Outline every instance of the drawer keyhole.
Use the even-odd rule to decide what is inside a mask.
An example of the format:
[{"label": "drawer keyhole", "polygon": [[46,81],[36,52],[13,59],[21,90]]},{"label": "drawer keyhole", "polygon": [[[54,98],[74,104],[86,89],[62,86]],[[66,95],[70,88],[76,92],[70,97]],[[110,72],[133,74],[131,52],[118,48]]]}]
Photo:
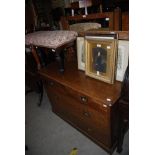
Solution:
[{"label": "drawer keyhole", "polygon": [[87,97],[81,96],[81,101],[85,104],[87,104]]}]

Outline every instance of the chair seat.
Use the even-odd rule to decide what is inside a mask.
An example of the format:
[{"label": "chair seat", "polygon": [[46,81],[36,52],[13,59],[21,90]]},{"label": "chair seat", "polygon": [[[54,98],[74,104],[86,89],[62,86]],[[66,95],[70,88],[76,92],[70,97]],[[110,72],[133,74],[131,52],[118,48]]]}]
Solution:
[{"label": "chair seat", "polygon": [[88,31],[88,30],[101,28],[101,24],[97,23],[92,23],[88,22],[90,23],[78,23],[70,25],[70,30],[78,32]]}]

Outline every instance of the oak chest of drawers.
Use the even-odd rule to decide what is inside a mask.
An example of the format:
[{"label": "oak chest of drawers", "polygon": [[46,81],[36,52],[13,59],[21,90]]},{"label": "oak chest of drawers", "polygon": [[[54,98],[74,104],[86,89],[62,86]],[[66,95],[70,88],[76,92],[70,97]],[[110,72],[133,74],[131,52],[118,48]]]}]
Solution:
[{"label": "oak chest of drawers", "polygon": [[45,68],[42,69],[38,72],[43,80],[44,85],[52,107],[52,111],[76,128],[95,142],[111,154],[116,147],[118,138],[118,105],[117,101],[120,96],[121,86],[121,82],[116,82],[112,85],[96,80],[86,76],[84,72],[77,70],[77,66],[73,63],[74,64],[67,65],[64,73],[60,73],[57,68],[53,63]]}]

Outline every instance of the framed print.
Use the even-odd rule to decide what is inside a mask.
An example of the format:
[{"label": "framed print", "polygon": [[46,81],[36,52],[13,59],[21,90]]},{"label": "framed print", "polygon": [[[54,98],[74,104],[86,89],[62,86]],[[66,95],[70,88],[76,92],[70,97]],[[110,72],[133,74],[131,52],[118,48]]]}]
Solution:
[{"label": "framed print", "polygon": [[84,41],[84,37],[77,37],[77,54],[78,64],[78,68],[79,70],[83,70],[84,72],[85,68],[85,54]]},{"label": "framed print", "polygon": [[124,78],[125,71],[128,65],[129,49],[129,41],[121,40],[119,40],[118,43],[118,52],[117,67],[116,80],[119,81],[121,81],[122,82]]},{"label": "framed print", "polygon": [[86,36],[85,39],[85,52],[86,56],[85,69],[85,73],[86,75],[99,80],[112,84],[114,83],[115,71],[116,66],[117,48],[117,40],[115,36],[110,37],[94,36]]}]

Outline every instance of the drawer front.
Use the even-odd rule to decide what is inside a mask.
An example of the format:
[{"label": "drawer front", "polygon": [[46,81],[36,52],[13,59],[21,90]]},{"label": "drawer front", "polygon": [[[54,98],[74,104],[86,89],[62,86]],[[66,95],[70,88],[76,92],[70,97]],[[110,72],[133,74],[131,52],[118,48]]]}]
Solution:
[{"label": "drawer front", "polygon": [[67,88],[57,83],[50,85],[47,82],[46,87],[48,96],[52,104],[53,111],[57,113],[65,119],[82,130],[90,136],[103,143],[109,145],[108,138],[109,140],[110,136],[109,131],[110,131],[108,119],[107,118],[108,112],[104,111],[100,112],[95,110],[89,106],[90,101],[89,103],[85,105],[70,93]]},{"label": "drawer front", "polygon": [[106,114],[107,112],[107,108],[103,106],[103,104],[92,98],[88,97],[88,96],[81,93],[73,90],[74,89],[68,88],[66,87],[67,92],[70,97],[78,101],[78,103],[82,104],[82,105],[90,107],[95,110],[102,113]]},{"label": "drawer front", "polygon": [[104,104],[97,101],[96,100],[89,97],[88,96],[74,90],[63,85],[58,83],[59,82],[51,81],[47,81],[46,84],[51,87],[50,90],[55,92],[56,91],[57,91],[64,94],[68,96],[70,96],[70,98],[72,98],[77,101],[78,104],[82,104],[82,105],[90,107],[95,110],[101,113],[102,113],[106,114],[108,110],[107,111],[107,107],[103,105]]},{"label": "drawer front", "polygon": [[55,93],[56,92],[60,94],[62,94],[60,93],[66,94],[65,86],[62,85],[54,81],[44,81],[44,84],[47,90],[51,90],[49,91]]}]

